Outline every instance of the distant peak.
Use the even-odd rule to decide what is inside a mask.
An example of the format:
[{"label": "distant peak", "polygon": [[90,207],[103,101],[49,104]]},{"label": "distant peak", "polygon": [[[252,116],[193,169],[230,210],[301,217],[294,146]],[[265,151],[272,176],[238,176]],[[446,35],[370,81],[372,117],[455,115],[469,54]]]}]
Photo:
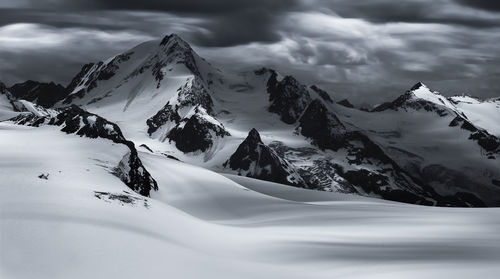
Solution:
[{"label": "distant peak", "polygon": [[184,41],[181,37],[174,33],[167,35],[162,39],[162,40],[160,44],[162,46],[166,45],[171,42],[179,42],[183,44],[188,45],[188,43]]},{"label": "distant peak", "polygon": [[425,88],[429,88],[427,86],[420,81],[414,85],[410,90],[413,91],[417,90],[423,87]]},{"label": "distant peak", "polygon": [[260,136],[259,132],[254,128],[252,128],[249,133],[245,141],[248,141],[254,143],[258,143],[262,142]]}]

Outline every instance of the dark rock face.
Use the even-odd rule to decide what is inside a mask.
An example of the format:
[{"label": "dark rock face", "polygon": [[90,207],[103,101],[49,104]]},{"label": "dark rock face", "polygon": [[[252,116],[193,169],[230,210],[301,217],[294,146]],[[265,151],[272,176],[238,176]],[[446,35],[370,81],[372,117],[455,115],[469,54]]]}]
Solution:
[{"label": "dark rock face", "polygon": [[209,115],[214,115],[213,101],[208,91],[203,84],[203,81],[196,76],[188,81],[182,87],[177,90],[177,95],[175,100],[171,100],[160,110],[153,116],[146,121],[149,135],[153,134],[156,131],[162,126],[168,122],[173,122],[177,124],[181,121],[182,117],[179,113],[179,110],[191,107],[201,106],[206,110]]},{"label": "dark rock face", "polygon": [[329,111],[320,100],[317,99],[311,102],[299,120],[299,124],[298,129],[302,135],[312,139],[314,144],[323,149],[329,149],[336,150],[343,146],[346,130],[344,126],[336,116],[336,115]]},{"label": "dark rock face", "polygon": [[450,127],[455,127],[460,125],[460,128],[471,132],[469,139],[476,141],[486,153],[486,156],[491,159],[495,159],[495,154],[500,154],[500,139],[497,137],[488,133],[486,130],[480,129],[475,126],[469,121],[465,118],[463,116],[457,115],[449,124]]},{"label": "dark rock face", "polygon": [[346,99],[344,99],[336,103],[338,104],[348,108],[354,108],[354,106]]},{"label": "dark rock face", "polygon": [[345,127],[337,117],[319,100],[314,100],[307,108],[301,117],[299,121],[298,131],[303,135],[313,140],[313,143],[322,149],[329,149],[335,151],[343,148],[347,153],[347,162],[351,165],[370,165],[373,169],[369,171],[365,169],[357,170],[349,170],[345,171],[344,168],[338,165],[332,165],[338,175],[345,179],[352,186],[340,185],[346,189],[352,189],[352,187],[361,187],[361,192],[372,193],[393,198],[404,198],[404,201],[408,201],[414,203],[429,204],[433,201],[432,197],[435,196],[431,189],[426,189],[425,185],[422,185],[411,178],[374,142],[366,135],[358,131],[347,131]]},{"label": "dark rock face", "polygon": [[174,141],[177,148],[185,153],[200,151],[204,152],[212,146],[217,138],[222,138],[230,135],[220,123],[216,124],[206,119],[203,110],[198,107],[196,109],[196,113],[186,119],[184,119],[168,133],[167,137],[170,141]]},{"label": "dark rock face", "polygon": [[[469,135],[469,139],[475,140],[486,152],[491,153],[500,153],[500,139],[497,137],[490,134],[484,130],[479,130]],[[493,156],[492,154],[489,155]]]},{"label": "dark rock face", "polygon": [[311,97],[305,86],[301,84],[292,76],[286,76],[280,81],[277,80],[278,74],[274,71],[270,71],[271,75],[267,83],[267,90],[269,94],[269,99],[271,103],[268,111],[279,114],[282,121],[288,124],[292,124],[296,122],[304,110],[311,101]]},{"label": "dark rock face", "polygon": [[116,143],[125,145],[129,148],[129,152],[124,156],[119,165],[115,170],[115,174],[129,187],[136,192],[144,196],[149,196],[151,190],[159,190],[156,182],[143,165],[139,157],[136,149],[134,143],[125,139],[119,127],[114,123],[110,122],[99,116],[88,112],[74,105],[70,107],[63,110],[55,116],[38,117],[33,114],[21,115],[10,119],[17,124],[33,126],[37,127],[43,124],[50,125],[60,126],[62,131],[68,134],[76,134],[83,137],[108,139]]},{"label": "dark rock face", "polygon": [[310,88],[315,92],[325,101],[329,103],[333,103],[333,101],[327,92],[319,88],[315,85],[312,85]]},{"label": "dark rock face", "polygon": [[263,143],[257,130],[252,129],[245,140],[241,143],[234,154],[224,164],[224,166],[236,171],[238,171],[238,175],[245,175],[245,176],[288,185],[303,187],[307,186],[305,182],[292,165],[284,159],[279,156],[275,151]]},{"label": "dark rock face", "polygon": [[456,116],[450,123],[449,125],[450,127],[454,127],[460,125],[460,128],[473,132],[477,131],[478,129],[471,123],[467,120],[465,119],[461,116]]},{"label": "dark rock face", "polygon": [[1,82],[0,83],[0,94],[5,94],[7,92],[7,88],[5,84]]},{"label": "dark rock face", "polygon": [[57,102],[65,98],[68,94],[66,90],[62,85],[53,83],[43,83],[29,80],[23,83],[18,83],[9,88],[9,90],[13,96],[17,99],[21,99],[33,102],[43,107],[48,108],[52,106]]}]

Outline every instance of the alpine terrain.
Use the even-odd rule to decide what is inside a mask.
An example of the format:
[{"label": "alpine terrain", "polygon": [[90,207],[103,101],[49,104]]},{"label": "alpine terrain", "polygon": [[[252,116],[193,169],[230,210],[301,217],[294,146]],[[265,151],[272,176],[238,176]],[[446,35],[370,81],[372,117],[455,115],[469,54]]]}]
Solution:
[{"label": "alpine terrain", "polygon": [[500,271],[497,264],[500,259],[500,211],[495,208],[469,209],[465,207],[500,207],[500,98],[482,99],[466,96],[446,97],[418,82],[397,98],[367,110],[358,109],[347,100],[287,74],[285,69],[258,68],[247,72],[235,72],[216,67],[198,55],[188,43],[174,33],[159,40],[149,41],[102,61],[85,64],[67,86],[32,81],[11,85],[0,84],[0,278],[155,278],[167,275],[173,278],[371,278],[375,271],[381,278],[422,277],[485,278]]}]

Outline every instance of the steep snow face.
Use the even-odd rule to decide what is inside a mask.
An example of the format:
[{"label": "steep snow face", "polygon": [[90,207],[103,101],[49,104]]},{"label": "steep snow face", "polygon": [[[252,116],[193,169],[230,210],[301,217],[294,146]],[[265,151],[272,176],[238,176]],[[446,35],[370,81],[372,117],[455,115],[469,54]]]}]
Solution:
[{"label": "steep snow face", "polygon": [[461,112],[466,116],[466,118],[476,126],[482,128],[486,130],[491,134],[500,137],[500,124],[498,124],[498,120],[500,117],[500,99],[491,99],[483,101],[472,97],[464,96],[455,96],[450,98],[450,99],[458,109]]},{"label": "steep snow face", "polygon": [[427,101],[437,105],[441,105],[453,110],[454,109],[455,109],[454,105],[446,98],[438,93],[438,92],[430,90],[426,85],[420,82],[419,81],[411,90],[411,91],[413,95],[412,101],[418,101],[419,99]]},{"label": "steep snow face", "polygon": [[383,111],[388,109],[397,110],[406,110],[410,109],[430,111],[434,112],[441,116],[447,115],[456,111],[455,106],[446,98],[435,91],[430,90],[427,86],[420,82],[413,86],[410,90],[393,101],[389,103],[385,103],[375,108],[373,111]]},{"label": "steep snow face", "polygon": [[294,186],[307,187],[306,183],[299,174],[295,167],[287,161],[279,156],[273,149],[263,143],[257,130],[256,129],[252,129],[245,140],[239,145],[237,149],[224,164],[224,166],[236,172],[241,175]]},{"label": "steep snow face", "polygon": [[10,118],[15,116],[17,114],[12,103],[14,99],[13,97],[6,87],[1,81],[0,84],[0,121],[2,121]]},{"label": "steep snow face", "polygon": [[476,126],[486,130],[490,133],[497,136],[500,134],[500,125],[495,121],[500,115],[500,101],[493,99],[483,101],[469,96],[455,96],[447,98],[432,90],[427,87],[423,83],[419,82],[406,93],[390,103],[385,103],[374,109],[374,111],[381,111],[389,109],[397,110],[400,109],[407,109],[411,108],[416,110],[423,109],[427,111],[433,111],[442,116],[449,114],[455,114],[469,121]]}]

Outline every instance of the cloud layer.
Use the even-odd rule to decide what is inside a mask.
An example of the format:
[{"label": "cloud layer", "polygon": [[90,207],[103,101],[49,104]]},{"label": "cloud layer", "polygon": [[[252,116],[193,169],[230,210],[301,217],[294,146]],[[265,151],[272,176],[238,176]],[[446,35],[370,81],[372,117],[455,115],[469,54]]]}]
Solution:
[{"label": "cloud layer", "polygon": [[83,0],[9,1],[0,3],[0,80],[10,84],[28,79],[48,81],[52,80],[66,84],[84,63],[103,59],[132,47],[141,42],[175,32],[191,42],[199,53],[222,67],[239,70],[262,66],[273,67],[286,74],[294,74],[305,82],[318,84],[332,92],[339,98],[347,97],[356,102],[377,103],[397,96],[417,81],[421,80],[445,94],[468,93],[482,97],[500,96],[500,49],[496,46],[500,40],[500,6],[492,1],[442,0],[429,1],[419,0],[396,1],[384,0],[360,1],[338,0],[256,1],[232,0],[139,1]]}]

